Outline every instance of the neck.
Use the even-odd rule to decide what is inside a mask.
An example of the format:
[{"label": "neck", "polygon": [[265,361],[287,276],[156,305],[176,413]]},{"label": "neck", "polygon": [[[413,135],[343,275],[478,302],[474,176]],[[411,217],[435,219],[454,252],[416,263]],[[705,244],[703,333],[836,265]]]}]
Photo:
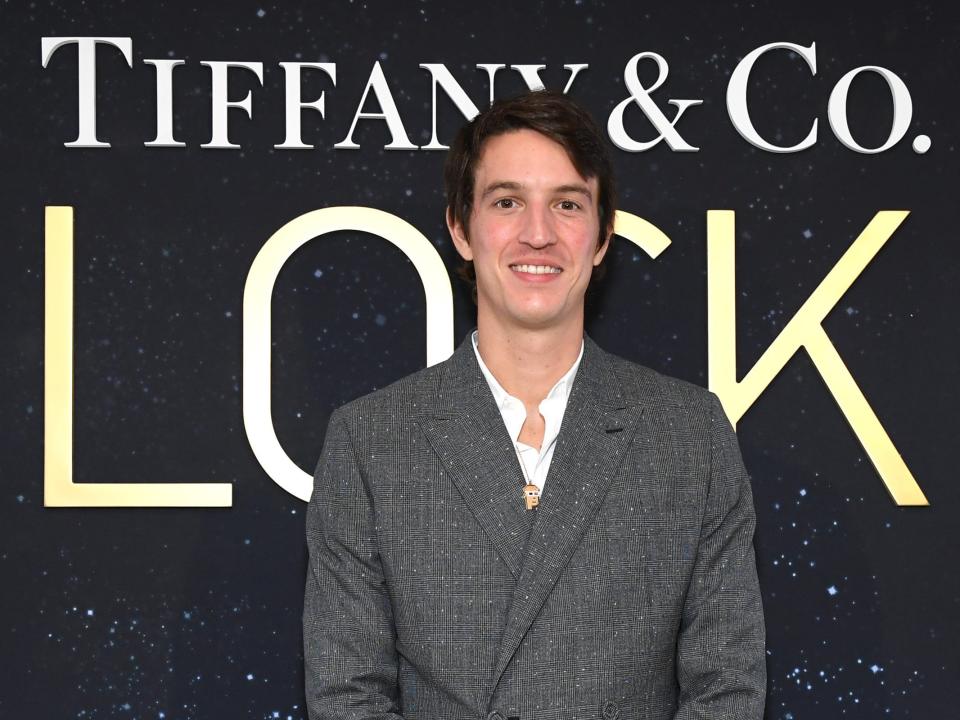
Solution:
[{"label": "neck", "polygon": [[478,348],[485,364],[506,391],[529,406],[536,406],[571,367],[579,355],[583,340],[583,316],[568,326],[539,330],[505,328],[478,312]]}]

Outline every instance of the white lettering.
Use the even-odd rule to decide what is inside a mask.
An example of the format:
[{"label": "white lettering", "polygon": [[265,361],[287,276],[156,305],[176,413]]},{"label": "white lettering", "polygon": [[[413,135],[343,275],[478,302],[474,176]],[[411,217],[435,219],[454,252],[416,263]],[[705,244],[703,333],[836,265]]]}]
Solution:
[{"label": "white lettering", "polygon": [[318,69],[325,73],[336,86],[336,64],[330,63],[280,62],[279,64],[285,71],[285,139],[283,143],[273,146],[278,149],[310,149],[315,147],[311,144],[307,144],[302,141],[301,109],[310,109],[319,112],[321,118],[325,118],[325,92],[321,92],[319,96],[315,101],[307,102],[302,101],[301,92],[301,72],[304,67]]},{"label": "white lettering", "polygon": [[[344,140],[334,145],[335,149],[359,149],[359,145],[354,142],[352,137],[358,121],[362,119],[373,119],[382,120],[386,122],[391,135],[391,141],[384,149],[416,150],[417,146],[412,143],[407,135],[394,100],[381,67],[378,60],[374,65],[347,135]],[[372,89],[381,109],[381,112],[363,112],[364,105],[371,89]]]},{"label": "white lettering", "polygon": [[228,135],[228,112],[230,108],[238,108],[244,110],[248,117],[252,119],[252,105],[250,90],[243,99],[236,101],[228,101],[228,70],[233,67],[254,72],[262,86],[263,82],[263,64],[259,62],[225,61],[202,61],[201,65],[209,67],[211,71],[211,114],[212,134],[211,141],[200,146],[206,149],[238,149],[240,145],[230,143]]},{"label": "white lettering", "polygon": [[812,43],[809,48],[786,42],[776,42],[759,47],[744,57],[734,70],[729,81],[726,96],[727,111],[733,126],[743,138],[752,145],[761,149],[777,153],[791,153],[811,147],[816,142],[818,120],[814,119],[811,129],[805,139],[793,146],[780,146],[772,144],[761,137],[753,125],[747,105],[747,90],[750,74],[756,61],[766,52],[776,49],[792,50],[805,60],[813,75],[816,75],[816,44]]},{"label": "white lettering", "polygon": [[96,44],[110,45],[120,50],[128,66],[132,68],[132,39],[128,37],[75,37],[42,37],[41,42],[41,67],[46,68],[51,57],[59,48],[67,45],[76,44],[78,49],[78,136],[76,140],[64,143],[65,147],[110,147],[110,143],[101,141],[97,138],[96,125]]}]

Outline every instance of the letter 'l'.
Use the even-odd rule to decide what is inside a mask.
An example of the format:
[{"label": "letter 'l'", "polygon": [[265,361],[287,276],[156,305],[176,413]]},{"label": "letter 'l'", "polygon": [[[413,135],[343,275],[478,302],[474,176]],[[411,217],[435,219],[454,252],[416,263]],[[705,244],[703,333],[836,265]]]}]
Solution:
[{"label": "letter 'l'", "polygon": [[46,206],[45,211],[45,268],[44,467],[44,507],[229,507],[232,503],[232,483],[207,483],[73,482],[73,208],[69,206]]},{"label": "letter 'l'", "polygon": [[907,216],[909,211],[879,211],[741,381],[737,382],[735,312],[735,212],[726,210],[712,210],[707,213],[708,277],[708,342],[709,386],[719,397],[734,426],[800,347],[805,348],[897,505],[929,505],[927,499],[821,325],[822,321]]}]

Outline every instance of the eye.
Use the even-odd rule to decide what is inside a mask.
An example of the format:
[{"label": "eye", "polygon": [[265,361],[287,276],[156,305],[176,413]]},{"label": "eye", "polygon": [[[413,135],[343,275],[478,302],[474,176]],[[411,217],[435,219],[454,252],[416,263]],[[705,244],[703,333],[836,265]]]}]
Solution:
[{"label": "eye", "polygon": [[561,210],[568,211],[575,211],[581,209],[581,205],[575,201],[569,200],[562,200],[558,202],[558,206]]},{"label": "eye", "polygon": [[502,198],[495,201],[494,206],[501,209],[512,209],[517,206],[516,201],[511,198]]}]

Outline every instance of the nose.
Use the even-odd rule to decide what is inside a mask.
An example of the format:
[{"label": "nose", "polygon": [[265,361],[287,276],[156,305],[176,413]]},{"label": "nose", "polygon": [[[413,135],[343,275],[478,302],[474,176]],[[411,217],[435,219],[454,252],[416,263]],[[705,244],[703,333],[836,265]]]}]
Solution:
[{"label": "nose", "polygon": [[535,249],[539,249],[553,244],[557,241],[553,222],[553,217],[547,204],[531,203],[528,207],[524,218],[525,222],[519,239],[521,243],[526,244]]}]

